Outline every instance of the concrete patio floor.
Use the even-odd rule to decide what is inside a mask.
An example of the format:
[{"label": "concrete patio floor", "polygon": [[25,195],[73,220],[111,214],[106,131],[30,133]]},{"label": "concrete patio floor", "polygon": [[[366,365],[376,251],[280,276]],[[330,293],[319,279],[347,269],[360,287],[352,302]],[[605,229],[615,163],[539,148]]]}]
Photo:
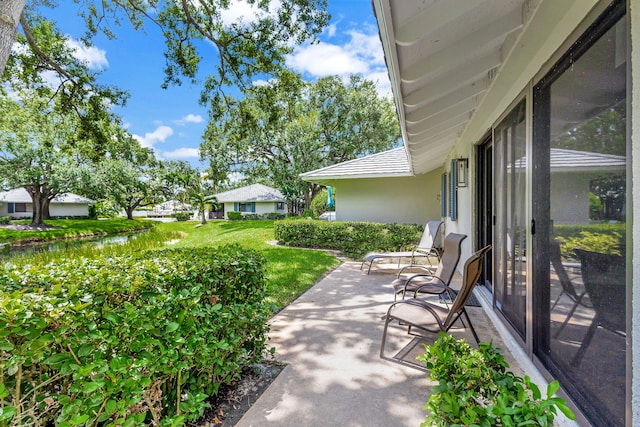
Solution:
[{"label": "concrete patio floor", "polygon": [[[414,357],[424,353],[422,342],[433,342],[437,335],[421,341],[406,334],[406,328],[390,324],[385,360],[378,356],[384,322],[381,318],[394,298],[390,285],[394,277],[391,273],[397,265],[375,266],[370,275],[360,269],[360,262],[346,261],[286,308],[272,318],[269,347],[276,347],[275,360],[288,364],[280,375],[236,425],[245,427],[280,426],[418,426],[427,416],[422,407],[426,400],[432,384],[427,378],[427,373],[408,364],[418,364]],[[505,357],[515,373],[522,376],[521,370],[482,308],[470,307],[468,311],[481,341],[493,340],[494,346],[505,348]],[[453,332],[454,336],[474,342],[470,332],[460,329]]]}]

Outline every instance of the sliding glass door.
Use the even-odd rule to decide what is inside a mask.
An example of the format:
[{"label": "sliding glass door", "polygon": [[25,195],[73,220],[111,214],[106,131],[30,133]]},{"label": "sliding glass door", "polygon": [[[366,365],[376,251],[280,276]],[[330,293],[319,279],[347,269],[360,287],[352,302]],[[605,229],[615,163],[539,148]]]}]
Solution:
[{"label": "sliding glass door", "polygon": [[534,90],[533,181],[533,214],[538,230],[533,236],[534,276],[534,353],[560,382],[594,425],[624,426],[627,333],[626,326],[626,245],[627,155],[628,145],[626,127],[626,46],[627,24],[622,1],[590,29],[576,46]]},{"label": "sliding glass door", "polygon": [[527,260],[526,243],[526,161],[525,152],[526,146],[525,103],[521,102],[504,118],[494,130],[494,172],[495,196],[494,261],[494,302],[496,307],[505,317],[521,337],[525,339],[526,299],[526,266]]}]

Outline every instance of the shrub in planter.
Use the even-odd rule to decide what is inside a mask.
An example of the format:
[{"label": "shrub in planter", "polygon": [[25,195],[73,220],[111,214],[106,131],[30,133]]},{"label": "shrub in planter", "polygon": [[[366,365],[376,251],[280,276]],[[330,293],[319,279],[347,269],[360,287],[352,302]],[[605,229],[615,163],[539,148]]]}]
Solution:
[{"label": "shrub in planter", "polygon": [[190,219],[192,215],[190,212],[176,212],[171,215],[171,216],[175,218],[176,218],[177,221],[186,221]]},{"label": "shrub in planter", "polygon": [[433,426],[437,427],[472,425],[484,427],[497,426],[518,426],[523,425],[552,426],[558,409],[572,420],[576,418],[562,398],[553,396],[560,387],[556,380],[550,383],[544,396],[528,376],[522,378],[506,370],[509,366],[505,361],[500,349],[494,348],[491,343],[480,343],[477,351],[464,340],[456,340],[453,336],[441,333],[439,339],[431,346],[425,345],[426,353],[417,358],[425,363],[430,372],[429,379],[438,382],[424,407],[430,413],[420,427]]},{"label": "shrub in planter", "polygon": [[231,212],[227,212],[227,218],[232,221],[242,220],[243,218],[242,219],[243,216],[241,212],[235,211],[229,211]]},{"label": "shrub in planter", "polygon": [[9,224],[10,224],[11,218],[8,216],[0,216],[0,224],[4,225]]},{"label": "shrub in planter", "polygon": [[178,425],[199,418],[207,405],[206,398],[216,393],[220,385],[237,378],[242,367],[259,359],[264,348],[269,310],[264,303],[265,283],[262,271],[263,258],[257,253],[237,245],[218,248],[151,251],[139,255],[94,259],[73,259],[50,264],[44,268],[0,266],[0,383],[0,424],[121,425]]}]

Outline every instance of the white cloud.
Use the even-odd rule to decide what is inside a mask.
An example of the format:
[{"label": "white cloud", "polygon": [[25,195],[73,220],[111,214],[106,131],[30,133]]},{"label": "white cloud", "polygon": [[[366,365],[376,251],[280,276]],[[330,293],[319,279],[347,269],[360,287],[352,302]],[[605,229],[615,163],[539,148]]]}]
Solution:
[{"label": "white cloud", "polygon": [[[358,74],[369,80],[377,82],[378,92],[384,96],[391,96],[389,79],[381,43],[377,32],[367,33],[357,30],[352,30],[345,33],[349,39],[342,45],[324,42],[316,44],[311,44],[296,48],[292,54],[287,58],[287,64],[296,71],[314,78],[319,78],[331,75],[338,75],[346,78],[352,74]],[[329,33],[334,33],[331,29]]]},{"label": "white cloud", "polygon": [[146,133],[142,136],[134,134],[132,136],[140,143],[142,147],[153,148],[156,143],[160,142],[164,142],[169,136],[173,135],[173,130],[170,126],[161,125],[154,130],[154,131],[150,133]]},{"label": "white cloud", "polygon": [[167,152],[163,152],[163,157],[169,159],[177,159],[196,158],[200,158],[200,153],[199,149],[193,148],[180,148],[175,150]]},{"label": "white cloud", "polygon": [[190,113],[178,120],[175,120],[174,123],[179,124],[177,125],[183,126],[187,124],[188,123],[199,123],[203,122],[203,118],[201,115],[197,114],[192,114]]},{"label": "white cloud", "polygon": [[76,58],[83,62],[89,69],[99,70],[108,67],[108,61],[106,57],[106,51],[95,46],[88,46],[74,39],[67,39],[65,43],[69,48],[74,50]]},{"label": "white cloud", "polygon": [[[233,23],[239,23],[249,24],[257,20],[260,16],[264,16],[266,13],[254,5],[250,4],[243,0],[233,0],[227,9],[220,12],[223,23],[228,26]],[[269,9],[269,14],[275,14],[277,10],[282,6],[279,0],[274,2],[270,2]]]},{"label": "white cloud", "polygon": [[332,44],[322,42],[297,49],[288,59],[286,63],[296,70],[303,73],[308,73],[315,77],[322,77],[330,75],[339,75],[363,73],[369,69],[369,65],[351,52],[347,51],[344,47]]},{"label": "white cloud", "polygon": [[324,29],[324,34],[326,34],[328,38],[334,37],[337,31],[337,23],[333,23],[329,25]]}]

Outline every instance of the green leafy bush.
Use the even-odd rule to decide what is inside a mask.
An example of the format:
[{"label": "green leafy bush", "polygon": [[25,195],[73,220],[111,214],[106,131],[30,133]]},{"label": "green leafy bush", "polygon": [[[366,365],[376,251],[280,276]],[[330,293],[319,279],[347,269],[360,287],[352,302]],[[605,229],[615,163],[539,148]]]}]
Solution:
[{"label": "green leafy bush", "polygon": [[394,251],[411,250],[418,244],[425,226],[402,224],[389,224],[362,222],[307,221],[285,220],[274,223],[275,238],[281,243],[290,246],[339,250],[353,258],[358,258],[370,251]]},{"label": "green leafy bush", "polygon": [[1,224],[5,225],[10,223],[11,219],[9,216],[0,216],[0,224]]},{"label": "green leafy bush", "polygon": [[237,211],[229,211],[231,212],[227,212],[227,218],[232,221],[242,220],[242,213]]},{"label": "green leafy bush", "polygon": [[555,225],[553,230],[554,236],[561,245],[561,250],[563,254],[573,254],[574,249],[580,249],[614,255],[620,255],[625,252],[626,244],[626,224],[622,223],[616,223],[614,224],[567,225]]},{"label": "green leafy bush", "polygon": [[[323,213],[327,211],[333,211],[336,209],[331,208],[327,205],[328,197],[328,190],[325,188],[319,192],[312,200],[310,204],[310,209],[313,213],[313,216],[317,218],[319,216]],[[335,188],[334,191],[334,198],[335,196]]]},{"label": "green leafy bush", "polygon": [[43,268],[3,266],[0,273],[0,370],[0,424],[111,425],[178,425],[198,418],[207,406],[206,398],[216,393],[220,385],[236,379],[242,367],[259,359],[264,348],[269,311],[263,302],[265,289],[262,255],[236,245],[217,248],[148,251],[139,255],[94,259],[73,259],[49,264]]},{"label": "green leafy bush", "polygon": [[544,398],[537,385],[532,382],[528,376],[522,378],[506,370],[509,366],[505,361],[500,349],[494,348],[491,343],[480,343],[477,351],[464,340],[456,340],[453,336],[441,333],[440,338],[431,346],[425,345],[426,353],[417,358],[425,363],[430,372],[429,379],[438,382],[424,407],[429,413],[422,427],[431,426],[463,426],[472,425],[484,427],[497,426],[519,426],[523,425],[552,426],[558,409],[570,419],[576,419],[561,397],[553,397],[559,387],[558,381],[550,382]]},{"label": "green leafy bush", "polygon": [[192,215],[190,212],[176,212],[171,215],[171,216],[175,218],[176,218],[177,221],[186,221],[190,219]]}]

